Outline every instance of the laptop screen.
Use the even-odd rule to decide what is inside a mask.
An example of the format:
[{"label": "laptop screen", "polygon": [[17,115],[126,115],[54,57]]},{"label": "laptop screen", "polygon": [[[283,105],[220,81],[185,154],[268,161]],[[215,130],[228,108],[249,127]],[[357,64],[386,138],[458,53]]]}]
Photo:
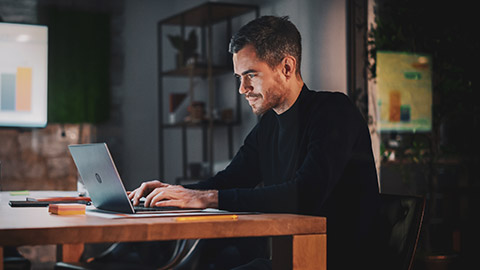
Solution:
[{"label": "laptop screen", "polygon": [[117,212],[130,213],[134,213],[134,211],[111,155],[106,144],[107,143],[90,144],[68,145],[69,149],[81,177],[95,207],[99,209]]}]

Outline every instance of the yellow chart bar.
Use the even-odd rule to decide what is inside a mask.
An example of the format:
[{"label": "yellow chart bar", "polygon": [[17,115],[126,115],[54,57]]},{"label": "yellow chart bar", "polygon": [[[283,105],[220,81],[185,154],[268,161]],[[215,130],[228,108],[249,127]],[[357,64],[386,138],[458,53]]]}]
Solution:
[{"label": "yellow chart bar", "polygon": [[31,111],[32,87],[32,69],[27,67],[17,67],[16,92],[16,111]]}]

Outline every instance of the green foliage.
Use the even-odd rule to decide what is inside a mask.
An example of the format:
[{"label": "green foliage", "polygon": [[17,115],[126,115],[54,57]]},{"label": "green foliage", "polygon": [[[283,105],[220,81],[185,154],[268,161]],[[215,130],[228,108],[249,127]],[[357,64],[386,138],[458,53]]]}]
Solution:
[{"label": "green foliage", "polygon": [[184,62],[188,60],[190,58],[196,56],[196,51],[198,44],[198,40],[195,29],[192,29],[189,34],[187,39],[185,39],[180,35],[168,35],[168,37],[172,45],[178,52],[178,53],[182,55],[183,59]]},{"label": "green foliage", "polygon": [[109,16],[105,14],[80,12],[76,11],[51,9],[46,12],[49,30],[48,89],[48,114],[49,122],[58,123],[97,123],[107,120],[109,116],[110,104],[109,88],[110,32]]}]

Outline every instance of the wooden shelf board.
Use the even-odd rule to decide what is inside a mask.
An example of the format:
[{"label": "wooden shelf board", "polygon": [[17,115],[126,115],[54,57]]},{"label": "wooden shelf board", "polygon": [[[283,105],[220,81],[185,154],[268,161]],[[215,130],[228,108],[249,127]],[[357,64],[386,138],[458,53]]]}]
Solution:
[{"label": "wooden shelf board", "polygon": [[205,26],[209,24],[214,24],[225,20],[229,18],[237,17],[256,10],[257,7],[253,5],[218,3],[209,2],[204,4],[163,20],[158,23],[168,25],[175,25],[196,26]]},{"label": "wooden shelf board", "polygon": [[[163,75],[168,76],[189,77],[191,73],[190,69],[186,67],[180,67],[180,68],[169,70],[163,72]],[[214,76],[228,73],[232,73],[232,77],[233,75],[233,68],[231,67],[219,66],[215,66],[213,67],[212,68],[212,75]],[[193,75],[196,76],[207,77],[208,75],[208,68],[204,67],[196,67],[193,72]]]}]

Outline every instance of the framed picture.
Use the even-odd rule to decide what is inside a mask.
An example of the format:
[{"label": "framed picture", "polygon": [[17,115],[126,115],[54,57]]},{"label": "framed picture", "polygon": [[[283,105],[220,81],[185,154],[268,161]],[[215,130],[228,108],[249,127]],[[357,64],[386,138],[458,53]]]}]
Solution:
[{"label": "framed picture", "polygon": [[427,132],[432,130],[432,100],[431,57],[426,54],[386,51],[377,51],[377,95],[379,127],[380,131],[417,132]]}]

